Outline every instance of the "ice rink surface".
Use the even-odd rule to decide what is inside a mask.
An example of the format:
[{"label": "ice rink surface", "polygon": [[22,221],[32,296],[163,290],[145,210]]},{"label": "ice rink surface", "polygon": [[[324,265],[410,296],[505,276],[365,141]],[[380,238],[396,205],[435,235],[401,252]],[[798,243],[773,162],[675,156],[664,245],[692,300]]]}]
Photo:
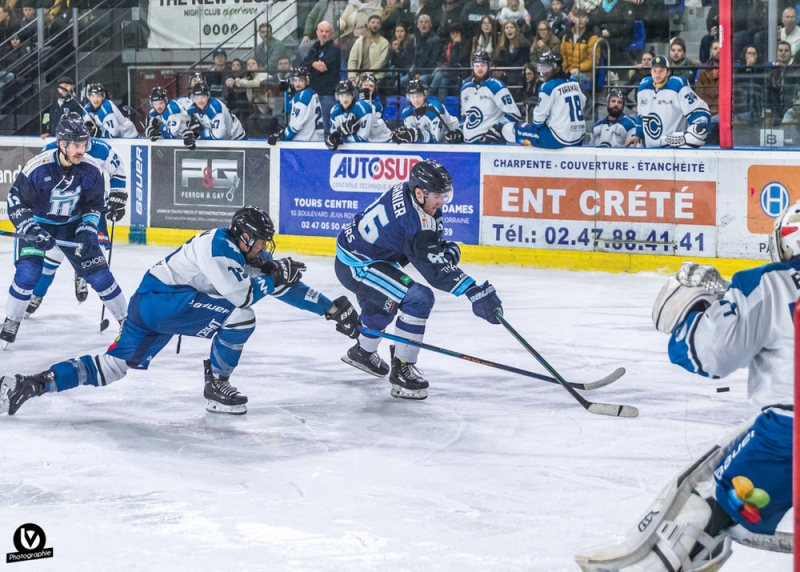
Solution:
[{"label": "ice rink surface", "polygon": [[[624,365],[628,373],[609,387],[585,393],[590,400],[635,405],[641,413],[635,420],[590,415],[558,386],[424,351],[418,360],[431,384],[428,400],[417,402],[391,398],[388,381],[369,376],[339,361],[351,343],[323,319],[270,298],[255,306],[258,324],[231,382],[249,397],[249,413],[241,417],[214,415],[204,411],[202,360],[207,357],[209,341],[185,338],[178,356],[174,339],[146,371],[136,371],[106,388],[85,387],[28,401],[14,417],[0,416],[0,553],[13,552],[12,536],[17,527],[30,521],[44,528],[54,559],[15,564],[26,572],[41,570],[337,570],[578,571],[571,557],[580,549],[624,535],[668,480],[754,411],[746,402],[746,371],[716,382],[690,374],[668,363],[666,336],[652,328],[651,305],[665,278],[657,275],[626,275],[464,265],[477,280],[491,279],[503,301],[507,319],[567,380],[591,382]],[[73,296],[72,269],[62,268],[40,310],[22,324],[17,342],[0,355],[3,373],[35,373],[64,358],[102,352],[116,334],[116,326],[99,333],[101,304],[95,293],[80,307]],[[542,373],[543,369],[505,330],[474,317],[467,300],[439,292],[426,337],[426,342]],[[111,269],[129,297],[146,269],[173,249],[117,244]],[[724,572],[778,572],[791,570],[791,557],[737,546]],[[334,277],[332,258],[298,257],[309,265],[305,281],[331,298],[345,293]],[[5,293],[13,274],[11,240],[0,242],[1,286]],[[717,386],[730,386],[729,393],[716,393]],[[388,343],[379,350],[388,359]]]}]

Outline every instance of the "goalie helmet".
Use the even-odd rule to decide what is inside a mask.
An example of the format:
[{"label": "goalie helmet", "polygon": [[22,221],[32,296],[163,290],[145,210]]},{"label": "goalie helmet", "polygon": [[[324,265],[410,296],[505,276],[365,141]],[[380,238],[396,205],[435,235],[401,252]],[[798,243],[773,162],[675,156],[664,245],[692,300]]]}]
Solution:
[{"label": "goalie helmet", "polygon": [[62,116],[56,128],[56,138],[59,142],[63,141],[67,143],[74,142],[89,142],[91,137],[82,117],[77,112],[71,112]]},{"label": "goalie helmet", "polygon": [[796,257],[800,256],[800,200],[796,203],[791,205],[776,217],[774,224],[774,232],[770,239],[769,250],[772,260],[776,262],[781,261],[786,262]]},{"label": "goalie helmet", "polygon": [[448,203],[452,199],[453,191],[452,177],[445,167],[437,161],[432,159],[426,159],[415,164],[411,170],[408,183],[410,189],[413,193],[417,188],[421,188],[423,192],[423,196],[427,197],[428,193],[441,194],[445,196],[445,202]]},{"label": "goalie helmet", "polygon": [[86,91],[87,95],[98,94],[104,96],[102,97],[107,97],[107,93],[106,89],[102,83],[93,83],[88,86]]},{"label": "goalie helmet", "polygon": [[[270,254],[274,252],[275,246],[273,239],[275,228],[271,219],[267,213],[259,207],[253,206],[247,206],[239,209],[235,212],[228,228],[228,235],[238,244],[239,240],[245,243],[248,248],[252,247],[257,240],[265,240],[267,244],[267,248]],[[246,233],[248,239],[243,238]]]},{"label": "goalie helmet", "polygon": [[152,88],[149,98],[151,102],[158,101],[166,101],[168,98],[167,92],[165,88],[159,86]]}]

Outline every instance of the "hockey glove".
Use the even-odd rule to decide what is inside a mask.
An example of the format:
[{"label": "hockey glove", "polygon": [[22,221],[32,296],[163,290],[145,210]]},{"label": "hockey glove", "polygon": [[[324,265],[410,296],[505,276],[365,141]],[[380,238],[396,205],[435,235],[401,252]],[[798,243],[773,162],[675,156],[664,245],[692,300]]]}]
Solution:
[{"label": "hockey glove", "polygon": [[158,118],[152,117],[145,131],[145,136],[149,138],[153,142],[157,141],[162,137],[162,133],[160,127]]},{"label": "hockey glove", "polygon": [[20,233],[31,237],[26,241],[34,244],[37,249],[44,251],[50,250],[56,246],[56,241],[50,234],[31,218],[20,224],[17,229]]},{"label": "hockey glove", "polygon": [[85,122],[85,126],[89,132],[91,137],[102,137],[102,131],[100,127],[93,121],[90,120]]},{"label": "hockey glove", "polygon": [[268,140],[268,144],[272,146],[276,145],[278,141],[283,140],[284,136],[283,130],[281,130],[269,136]]},{"label": "hockey glove", "polygon": [[413,143],[422,139],[422,131],[418,128],[399,127],[392,132],[391,140],[397,144],[408,143]]},{"label": "hockey glove", "polygon": [[76,227],[75,240],[83,245],[82,257],[88,256],[94,248],[99,247],[98,236],[98,229],[94,224],[85,222]]},{"label": "hockey glove", "polygon": [[342,137],[339,132],[335,131],[331,132],[325,140],[325,143],[329,150],[336,151],[343,142]]},{"label": "hockey glove", "polygon": [[672,135],[668,135],[664,137],[665,143],[671,147],[698,148],[704,145],[708,132],[705,126],[693,124],[688,127],[686,132],[677,132]]},{"label": "hockey glove", "polygon": [[307,269],[304,263],[295,261],[290,258],[272,260],[263,264],[261,268],[263,272],[272,276],[274,286],[277,288],[281,286],[293,287],[302,279],[302,273]]},{"label": "hockey glove", "polygon": [[337,130],[343,137],[355,135],[359,131],[360,125],[360,120],[355,114],[351,114],[339,127]]},{"label": "hockey glove", "polygon": [[479,317],[484,319],[493,324],[498,324],[500,323],[495,314],[498,309],[502,315],[502,304],[494,288],[487,280],[482,286],[474,285],[465,291],[466,295],[472,304],[474,314]]},{"label": "hockey glove", "polygon": [[445,140],[449,143],[460,143],[464,142],[464,138],[463,131],[459,128],[453,130],[448,132],[445,136]]},{"label": "hockey glove", "polygon": [[443,247],[443,253],[444,257],[448,262],[454,266],[457,266],[460,260],[461,253],[460,248],[457,243],[453,242],[444,242]]},{"label": "hockey glove", "polygon": [[498,124],[491,127],[481,138],[481,143],[488,144],[505,144],[505,139],[502,133],[502,126]]},{"label": "hockey glove", "polygon": [[124,217],[126,210],[126,206],[128,198],[128,193],[123,191],[112,191],[109,195],[107,202],[108,211],[106,215],[106,219],[116,221],[121,219]]},{"label": "hockey glove", "polygon": [[196,149],[196,140],[199,139],[202,128],[202,126],[196,116],[192,115],[188,126],[182,134],[185,146],[191,150]]},{"label": "hockey glove", "polygon": [[184,146],[190,150],[196,150],[196,143],[194,134],[191,129],[186,129],[183,133],[183,140]]},{"label": "hockey glove", "polygon": [[357,339],[360,334],[359,326],[360,324],[359,316],[356,310],[345,296],[341,296],[333,301],[334,306],[338,309],[333,313],[326,312],[324,317],[328,320],[334,320],[336,323],[336,330],[341,333],[353,339]]}]

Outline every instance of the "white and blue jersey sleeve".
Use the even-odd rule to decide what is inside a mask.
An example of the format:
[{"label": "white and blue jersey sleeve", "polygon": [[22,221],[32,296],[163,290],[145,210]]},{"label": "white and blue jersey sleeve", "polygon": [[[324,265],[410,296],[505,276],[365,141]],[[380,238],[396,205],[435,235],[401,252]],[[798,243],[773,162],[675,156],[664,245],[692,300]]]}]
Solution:
[{"label": "white and blue jersey sleeve", "polygon": [[691,312],[684,321],[677,325],[670,338],[669,347],[670,360],[691,372],[706,376],[723,377],[740,368],[748,367],[748,393],[751,404],[760,407],[776,404],[793,404],[794,370],[794,332],[793,313],[800,290],[800,259],[786,262],[775,263],[736,273],[723,298],[713,304],[704,312]]},{"label": "white and blue jersey sleeve", "polygon": [[197,117],[202,127],[200,138],[202,140],[239,140],[246,136],[239,119],[232,115],[226,105],[216,98],[210,96],[207,106],[202,110],[194,104],[188,109],[188,115]]},{"label": "white and blue jersey sleeve", "polygon": [[590,145],[597,147],[622,147],[628,139],[636,135],[636,121],[632,117],[623,115],[619,120],[611,120],[607,117],[596,122],[592,130]]},{"label": "white and blue jersey sleeve", "polygon": [[405,127],[412,129],[415,128],[421,129],[422,137],[421,143],[436,143],[443,142],[446,132],[458,128],[458,119],[451,116],[441,103],[434,98],[429,98],[426,103],[426,106],[419,109],[415,108],[411,105],[406,106],[401,113],[401,119]]},{"label": "white and blue jersey sleeve", "polygon": [[294,94],[290,103],[289,122],[284,131],[284,141],[320,141],[324,139],[322,112],[318,95],[312,89],[308,88]]},{"label": "white and blue jersey sleeve", "polygon": [[707,130],[710,126],[710,114],[708,106],[692,89],[685,78],[673,76],[661,88],[656,89],[652,78],[645,78],[640,84],[637,96],[637,108],[639,116],[637,120],[637,136],[644,140],[645,147],[666,147],[665,136],[685,131],[689,124],[703,125]]},{"label": "white and blue jersey sleeve", "polygon": [[186,112],[175,100],[168,100],[165,110],[159,115],[153,108],[149,112],[149,117],[158,119],[158,124],[164,139],[178,139],[182,138],[182,129],[187,116]]},{"label": "white and blue jersey sleeve", "polygon": [[135,126],[130,119],[124,117],[115,104],[111,100],[105,99],[99,108],[95,110],[89,102],[85,106],[86,116],[102,130],[103,137],[108,138],[138,138],[139,134]]},{"label": "white and blue jersey sleeve", "polygon": [[533,125],[547,125],[555,139],[566,146],[575,145],[583,140],[586,129],[584,115],[586,99],[578,83],[570,79],[557,78],[544,83],[541,87],[539,93],[539,100],[533,112]]},{"label": "white and blue jersey sleeve", "polygon": [[348,111],[339,104],[334,105],[330,115],[331,131],[337,131],[348,120],[355,116],[358,120],[358,128],[354,134],[341,137],[343,141],[348,143],[363,142],[388,142],[391,138],[391,132],[375,111],[372,105],[362,100],[356,100]]},{"label": "white and blue jersey sleeve", "polygon": [[490,78],[476,85],[473,79],[465,81],[461,88],[460,94],[462,111],[461,126],[465,142],[479,142],[484,134],[495,125],[504,125],[509,122],[519,121],[520,112],[505,84],[496,78]]}]

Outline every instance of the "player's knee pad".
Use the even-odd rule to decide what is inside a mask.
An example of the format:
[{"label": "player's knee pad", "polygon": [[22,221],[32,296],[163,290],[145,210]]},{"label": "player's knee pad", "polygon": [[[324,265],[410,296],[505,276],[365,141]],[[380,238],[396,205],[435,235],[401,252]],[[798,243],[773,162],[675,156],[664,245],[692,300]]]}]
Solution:
[{"label": "player's knee pad", "polygon": [[55,375],[56,391],[62,391],[83,385],[103,386],[118,380],[124,377],[129,367],[124,360],[106,354],[91,356],[87,355],[55,364],[51,368]]},{"label": "player's knee pad", "polygon": [[224,376],[229,376],[238,363],[245,344],[254,331],[254,321],[252,326],[244,327],[238,327],[230,328],[226,326],[219,330],[213,339],[210,358],[215,371]]},{"label": "player's knee pad", "polygon": [[43,261],[41,257],[24,257],[17,262],[13,284],[21,290],[32,291],[36,285],[42,273],[43,267]]},{"label": "player's knee pad", "polygon": [[116,282],[114,277],[107,266],[97,271],[82,275],[90,285],[97,293],[102,300],[107,300],[121,294],[121,290]]},{"label": "player's knee pad", "polygon": [[394,318],[394,314],[386,313],[370,312],[364,309],[360,315],[360,319],[363,325],[372,330],[377,331],[382,331],[391,323]]},{"label": "player's knee pad", "polygon": [[254,331],[256,320],[254,310],[250,307],[245,308],[234,308],[223,324],[223,330],[244,331],[248,331],[247,337]]},{"label": "player's knee pad", "polygon": [[402,313],[418,318],[427,319],[435,303],[435,297],[433,291],[428,287],[415,282],[408,290],[399,307]]}]

